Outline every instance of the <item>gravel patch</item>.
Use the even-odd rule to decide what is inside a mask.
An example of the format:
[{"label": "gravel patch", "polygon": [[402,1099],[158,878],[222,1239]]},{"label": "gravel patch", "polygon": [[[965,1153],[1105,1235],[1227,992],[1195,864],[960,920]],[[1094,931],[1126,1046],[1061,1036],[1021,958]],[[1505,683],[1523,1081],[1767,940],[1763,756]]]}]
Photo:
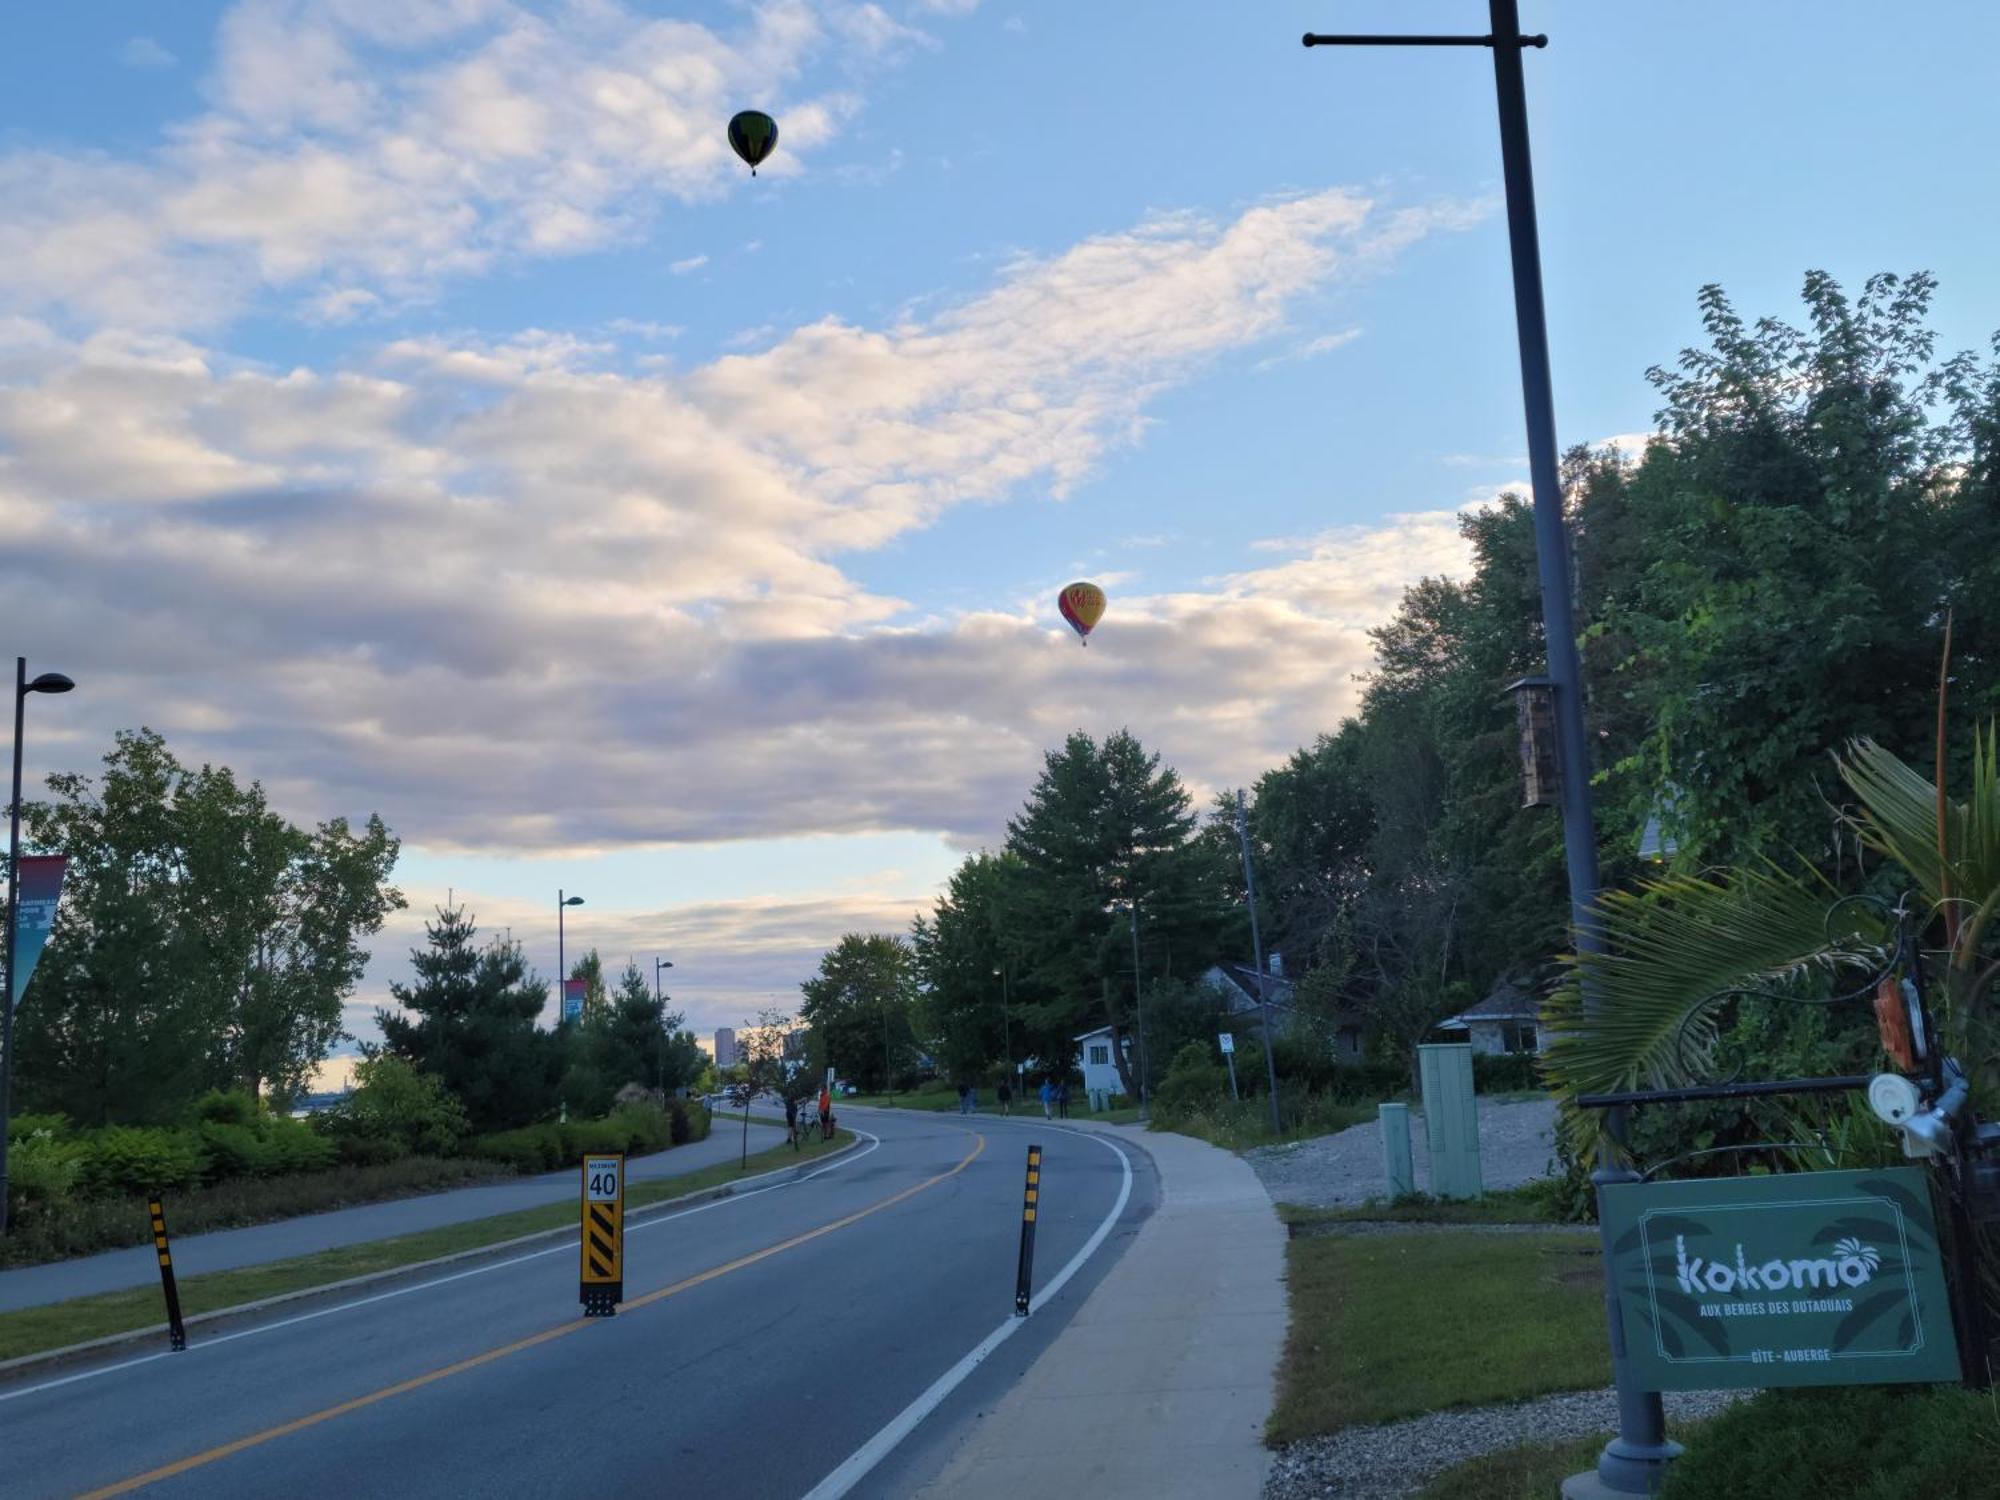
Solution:
[{"label": "gravel patch", "polygon": [[[1243,1154],[1275,1201],[1314,1206],[1348,1206],[1386,1197],[1386,1178],[1379,1123],[1371,1121],[1328,1136],[1253,1149]],[[1482,1098],[1477,1101],[1482,1181],[1489,1191],[1519,1186],[1554,1174],[1556,1106],[1552,1098],[1502,1103]],[[1429,1161],[1423,1115],[1411,1108],[1412,1151],[1418,1192],[1429,1191]]]},{"label": "gravel patch", "polygon": [[[1403,1500],[1451,1465],[1503,1448],[1616,1432],[1618,1420],[1615,1391],[1605,1390],[1557,1394],[1522,1403],[1436,1412],[1399,1422],[1360,1428],[1290,1444],[1277,1453],[1265,1487],[1264,1500],[1314,1500],[1335,1496],[1343,1500]],[[1664,1397],[1669,1422],[1684,1422],[1713,1416],[1751,1391],[1669,1393]]]}]

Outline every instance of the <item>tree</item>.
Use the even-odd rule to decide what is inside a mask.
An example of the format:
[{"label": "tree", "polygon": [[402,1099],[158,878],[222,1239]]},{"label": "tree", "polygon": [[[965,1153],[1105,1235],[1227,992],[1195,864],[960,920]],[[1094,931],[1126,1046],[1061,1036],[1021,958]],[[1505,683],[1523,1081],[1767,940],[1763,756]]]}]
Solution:
[{"label": "tree", "polygon": [[822,1067],[830,1066],[868,1092],[888,1092],[898,1078],[915,1068],[917,1050],[914,1027],[917,977],[915,956],[909,944],[895,935],[848,933],[822,957],[818,974],[802,983],[801,1019],[811,1027],[814,1055]]},{"label": "tree", "polygon": [[17,1020],[22,1098],[27,1107],[62,1110],[80,1123],[173,1120],[205,1089],[238,1086],[287,1102],[342,1035],[341,1010],[367,959],[360,944],[404,898],[388,881],[399,846],[377,817],[357,833],[337,818],[308,833],[271,812],[260,784],[241,785],[227,767],[184,768],[156,732],[120,732],[98,778],[64,773],[48,778],[53,801],[23,806],[29,846],[69,856],[62,912]]},{"label": "tree", "polygon": [[600,1023],[607,1017],[610,1007],[602,961],[597,949],[594,947],[571,965],[568,979],[583,981],[585,987],[580,1019],[585,1023]]},{"label": "tree", "polygon": [[1074,1036],[1101,1024],[1112,1028],[1112,1051],[1127,1091],[1137,1096],[1123,1043],[1135,984],[1130,923],[1137,904],[1140,980],[1198,973],[1213,962],[1238,914],[1230,899],[1231,868],[1222,842],[1198,840],[1190,796],[1175,773],[1126,731],[1115,732],[1100,745],[1079,730],[1051,753],[1022,811],[1008,825],[1007,851],[1014,861],[1019,953],[1034,996],[1022,1007],[1030,1044],[1044,1064],[1066,1065],[1074,1053]]},{"label": "tree", "polygon": [[1032,987],[1017,957],[1016,917],[1009,905],[1021,876],[1012,855],[981,852],[968,857],[954,872],[930,917],[916,917],[910,940],[919,979],[918,1033],[942,1070],[955,1079],[976,1079],[997,1063],[1010,1078],[1025,1039],[1023,1026],[1014,1017],[1014,1006],[1031,998]]},{"label": "tree", "polygon": [[743,1054],[729,1092],[730,1101],[743,1111],[741,1165],[747,1168],[747,1127],[751,1103],[761,1092],[780,1092],[791,1076],[784,1059],[784,1039],[791,1025],[791,1017],[774,1008],[766,1008],[755,1022],[744,1021],[740,1034],[743,1040]]},{"label": "tree", "polygon": [[402,1058],[438,1078],[462,1102],[474,1130],[490,1131],[532,1122],[553,1111],[563,1058],[559,1040],[534,1024],[547,1001],[547,985],[530,971],[518,944],[473,945],[477,928],[463,907],[437,908],[437,921],[426,923],[427,947],[411,951],[415,984],[390,986],[402,1013],[379,1009],[375,1016],[385,1039],[380,1051]]}]

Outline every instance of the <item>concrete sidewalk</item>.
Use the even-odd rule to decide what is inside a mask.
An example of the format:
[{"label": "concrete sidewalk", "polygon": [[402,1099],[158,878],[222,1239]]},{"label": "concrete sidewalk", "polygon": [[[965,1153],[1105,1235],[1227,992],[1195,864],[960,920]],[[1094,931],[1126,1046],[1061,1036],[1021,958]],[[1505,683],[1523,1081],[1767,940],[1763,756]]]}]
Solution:
[{"label": "concrete sidewalk", "polygon": [[[174,1239],[175,1268],[182,1277],[258,1264],[432,1229],[575,1198],[579,1192],[578,1173],[574,1169],[375,1203]],[[0,1272],[0,1312],[48,1304],[82,1296],[159,1283],[159,1270],[154,1249],[149,1244]],[[634,1181],[676,1177],[736,1159],[743,1148],[742,1122],[717,1114],[706,1139],[631,1160],[627,1176]],[[751,1122],[747,1147],[752,1154],[784,1142],[783,1128]],[[137,1206],[134,1219],[143,1218],[143,1205]]]},{"label": "concrete sidewalk", "polygon": [[1152,1156],[1160,1176],[1160,1205],[1107,1276],[1028,1371],[981,1421],[934,1481],[916,1493],[925,1500],[1010,1500],[1042,1491],[1089,1496],[1200,1496],[1207,1500],[1258,1500],[1272,1457],[1262,1443],[1287,1327],[1283,1228],[1257,1176],[1239,1157],[1190,1137],[1071,1121],[1069,1125],[1123,1139]]}]

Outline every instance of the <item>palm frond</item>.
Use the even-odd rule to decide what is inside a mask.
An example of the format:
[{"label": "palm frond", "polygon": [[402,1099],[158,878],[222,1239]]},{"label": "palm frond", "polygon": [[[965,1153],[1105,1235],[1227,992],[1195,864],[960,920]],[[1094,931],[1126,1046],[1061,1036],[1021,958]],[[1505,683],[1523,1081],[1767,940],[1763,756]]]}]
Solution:
[{"label": "palm frond", "polygon": [[[1932,905],[1944,899],[1948,888],[1963,893],[1963,888],[1953,879],[1939,850],[1937,789],[1934,784],[1878,743],[1866,738],[1853,741],[1835,758],[1839,773],[1862,805],[1854,823],[1865,845],[1905,869]],[[1947,805],[1946,847],[1957,847],[1952,825],[1960,820]]]},{"label": "palm frond", "polygon": [[[1565,1102],[1577,1094],[1684,1085],[1711,1077],[1718,1008],[1707,1003],[1731,989],[1774,987],[1813,973],[1828,973],[1867,952],[1880,935],[1874,913],[1854,905],[1832,908],[1838,893],[1815,876],[1762,865],[1734,872],[1727,881],[1680,874],[1644,883],[1636,892],[1606,892],[1598,908],[1605,949],[1571,959],[1569,981],[1552,997],[1544,1016],[1554,1037],[1543,1059],[1543,1072]],[[1597,1117],[1567,1107],[1564,1126],[1579,1154],[1588,1154],[1600,1125]],[[1591,1016],[1584,1015],[1583,992],[1588,987],[1597,1003]]]}]

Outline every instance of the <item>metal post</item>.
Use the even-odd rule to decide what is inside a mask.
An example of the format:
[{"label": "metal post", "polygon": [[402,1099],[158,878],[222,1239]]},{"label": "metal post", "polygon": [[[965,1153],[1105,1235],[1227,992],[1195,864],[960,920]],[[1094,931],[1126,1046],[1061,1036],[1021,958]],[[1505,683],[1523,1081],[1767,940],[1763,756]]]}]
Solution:
[{"label": "metal post", "polygon": [[170,1336],[170,1352],[184,1352],[186,1348],[186,1334],[164,1217],[162,1200],[156,1197],[148,1201],[150,1225],[161,1275]]},{"label": "metal post", "polygon": [[[1486,46],[1493,54],[1548,670],[1554,688],[1563,824],[1573,935],[1579,953],[1600,953],[1603,942],[1594,915],[1598,876],[1589,783],[1590,766],[1571,591],[1569,545],[1560,484],[1521,49],[1546,46],[1546,37],[1521,33],[1517,0],[1489,0],[1490,32],[1484,37],[1305,36],[1305,45]],[[1568,1500],[1656,1492],[1680,1446],[1666,1440],[1661,1396],[1641,1389],[1628,1361],[1619,1302],[1608,1280],[1612,1257],[1605,1256],[1609,1340],[1620,1416],[1619,1436],[1606,1445],[1595,1472],[1574,1476],[1562,1486]],[[1592,1176],[1600,1195],[1610,1185],[1637,1179],[1607,1145]],[[1606,1130],[1613,1144],[1624,1141],[1625,1115],[1621,1108],[1607,1115]],[[1586,1016],[1600,1013],[1601,999],[1586,979],[1583,998]]]},{"label": "metal post", "polygon": [[565,943],[565,924],[566,900],[563,889],[559,887],[558,910],[559,932],[558,982],[558,1008],[557,1023],[558,1029],[565,1021],[567,982]]},{"label": "metal post", "polygon": [[1131,937],[1133,953],[1139,1060],[1139,1096],[1140,1118],[1142,1122],[1149,1121],[1149,1086],[1143,992],[1138,924],[1138,903],[1135,895],[1129,907]]},{"label": "metal post", "polygon": [[8,885],[5,924],[5,988],[0,1001],[0,1073],[0,1235],[7,1232],[10,1189],[8,1159],[11,1112],[11,1076],[13,1065],[15,951],[18,913],[18,856],[23,755],[24,710],[26,691],[25,657],[17,657],[17,673],[14,701],[12,784],[7,874]]},{"label": "metal post", "polygon": [[1250,917],[1253,951],[1258,977],[1258,994],[1270,1103],[1271,1126],[1274,1136],[1282,1135],[1282,1130],[1264,955],[1262,950],[1254,878],[1254,867],[1247,826],[1247,793],[1239,788],[1237,799],[1237,823]]},{"label": "metal post", "polygon": [[1032,1268],[1041,1174],[1042,1148],[1032,1143],[1028,1148],[1026,1180],[1015,1298],[1015,1314],[1024,1318],[1029,1314],[1032,1297]]},{"label": "metal post", "polygon": [[[1003,1051],[1005,1054],[1007,1068],[1011,1076],[1013,1066],[1010,1024],[1010,977],[1008,973],[1007,965],[1003,962],[1001,973],[1003,984],[1002,1018],[1003,1022]],[[1010,1076],[1010,1089],[1012,1081]]]}]

